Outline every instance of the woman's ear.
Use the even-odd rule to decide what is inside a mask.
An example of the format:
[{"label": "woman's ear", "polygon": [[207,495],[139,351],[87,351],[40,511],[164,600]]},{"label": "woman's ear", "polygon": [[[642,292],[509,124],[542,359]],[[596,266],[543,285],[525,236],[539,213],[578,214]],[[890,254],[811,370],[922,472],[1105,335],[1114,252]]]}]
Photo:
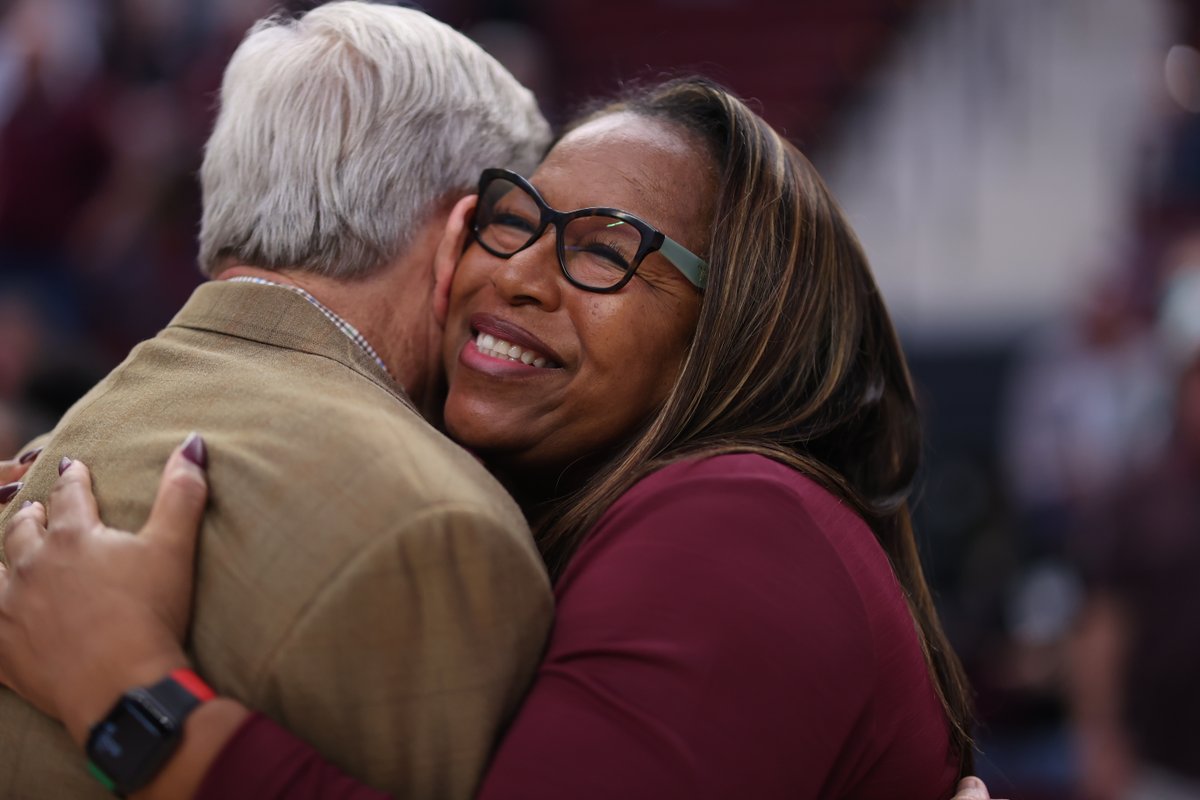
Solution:
[{"label": "woman's ear", "polygon": [[447,319],[450,289],[456,267],[465,247],[469,230],[469,222],[476,206],[477,196],[473,194],[464,197],[455,204],[448,217],[443,235],[435,254],[433,310],[438,325],[444,327]]}]

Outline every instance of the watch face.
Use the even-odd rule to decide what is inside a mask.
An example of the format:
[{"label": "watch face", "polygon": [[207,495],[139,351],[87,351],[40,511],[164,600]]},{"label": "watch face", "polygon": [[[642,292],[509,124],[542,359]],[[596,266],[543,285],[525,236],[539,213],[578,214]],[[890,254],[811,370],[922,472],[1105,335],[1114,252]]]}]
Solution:
[{"label": "watch face", "polygon": [[89,759],[114,782],[119,790],[136,785],[147,775],[153,776],[161,762],[169,756],[179,733],[169,718],[156,714],[153,710],[127,695],[106,719],[93,729],[87,747]]}]

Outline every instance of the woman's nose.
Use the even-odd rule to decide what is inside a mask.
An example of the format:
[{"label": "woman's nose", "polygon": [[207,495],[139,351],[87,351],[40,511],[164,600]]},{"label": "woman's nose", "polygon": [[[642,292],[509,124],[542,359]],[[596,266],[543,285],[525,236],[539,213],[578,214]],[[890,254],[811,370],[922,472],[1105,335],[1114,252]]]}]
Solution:
[{"label": "woman's nose", "polygon": [[492,282],[501,296],[512,305],[535,304],[547,310],[556,309],[561,301],[563,286],[563,280],[556,251],[556,231],[550,226],[533,244],[498,264],[492,275]]}]

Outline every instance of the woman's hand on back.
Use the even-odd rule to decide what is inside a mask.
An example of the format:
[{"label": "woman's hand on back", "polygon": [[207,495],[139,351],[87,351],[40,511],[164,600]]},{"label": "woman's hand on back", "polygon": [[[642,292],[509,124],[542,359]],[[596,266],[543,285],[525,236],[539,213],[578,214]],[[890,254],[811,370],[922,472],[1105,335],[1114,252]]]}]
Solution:
[{"label": "woman's hand on back", "polygon": [[89,730],[129,687],[150,684],[187,663],[182,647],[190,618],[195,540],[207,498],[204,444],[195,434],[168,459],[150,516],[137,536],[107,527],[100,521],[87,466],[65,460],[49,501],[49,514],[39,502],[27,505],[14,516],[3,538],[9,566],[0,566],[0,680],[42,711],[64,722],[73,738],[82,744]]}]

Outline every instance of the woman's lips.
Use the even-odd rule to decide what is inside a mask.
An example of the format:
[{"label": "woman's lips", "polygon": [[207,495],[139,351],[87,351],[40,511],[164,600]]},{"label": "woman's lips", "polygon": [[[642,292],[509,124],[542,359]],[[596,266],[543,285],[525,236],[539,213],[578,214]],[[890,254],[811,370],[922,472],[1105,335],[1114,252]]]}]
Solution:
[{"label": "woman's lips", "polygon": [[481,349],[477,343],[478,337],[467,340],[460,351],[459,360],[461,364],[477,372],[499,378],[512,377],[529,378],[561,374],[561,370],[548,367],[549,362],[544,362],[542,366],[535,366],[533,362],[526,362],[508,355],[500,356],[487,349]]},{"label": "woman's lips", "polygon": [[530,332],[510,322],[488,314],[478,313],[472,315],[469,320],[474,338],[467,344],[481,355],[500,361],[505,360],[540,369],[561,368],[563,361],[562,357],[550,347]]},{"label": "woman's lips", "polygon": [[497,338],[487,333],[479,332],[471,342],[480,353],[492,358],[517,362],[537,368],[552,368],[556,365],[539,352],[519,346]]}]

